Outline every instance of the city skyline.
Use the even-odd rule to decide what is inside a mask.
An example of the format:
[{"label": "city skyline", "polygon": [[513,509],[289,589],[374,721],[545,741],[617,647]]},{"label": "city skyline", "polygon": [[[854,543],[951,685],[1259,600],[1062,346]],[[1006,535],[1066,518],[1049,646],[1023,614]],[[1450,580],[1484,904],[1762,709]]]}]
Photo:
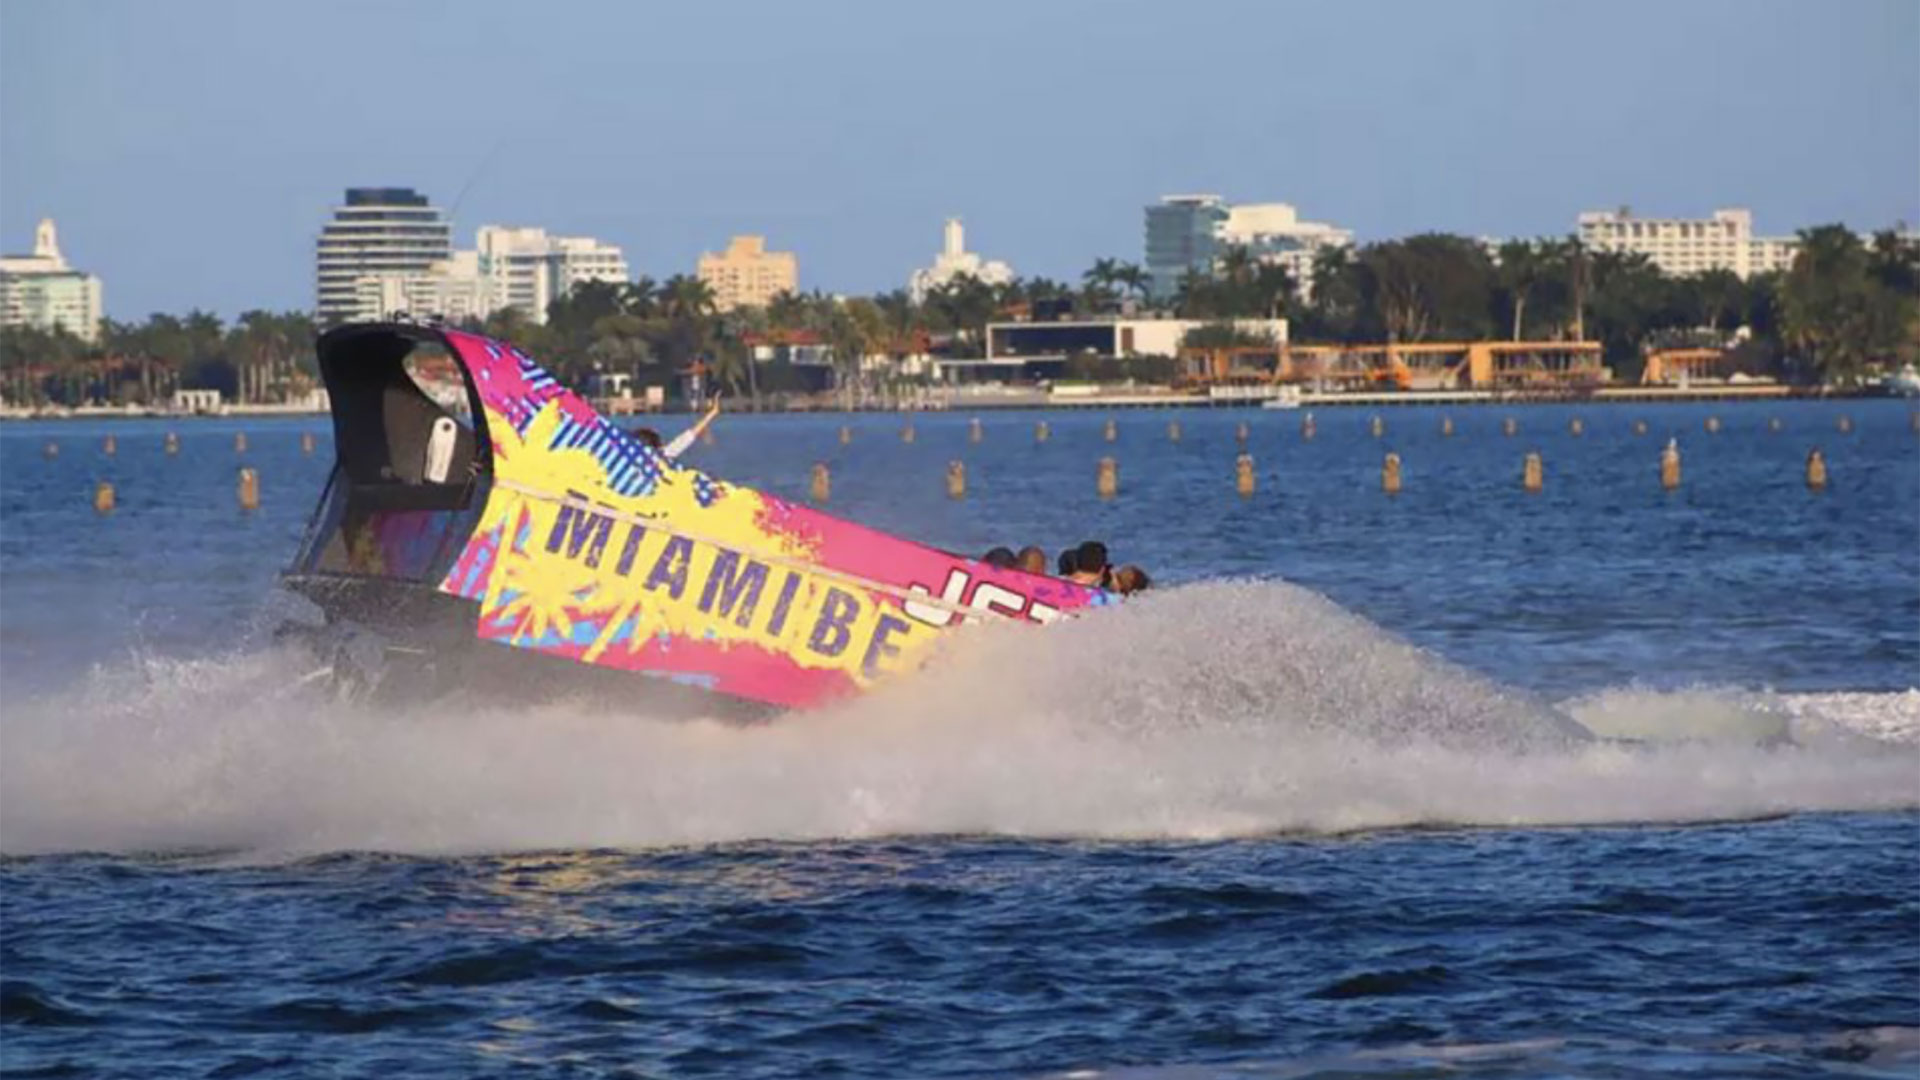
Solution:
[{"label": "city skyline", "polygon": [[[1169,192],[1202,190],[1295,204],[1303,215],[1354,230],[1358,243],[1427,230],[1491,236],[1569,235],[1580,211],[1626,204],[1650,216],[1702,217],[1723,206],[1746,206],[1768,234],[1837,220],[1862,231],[1920,220],[1920,9],[1904,3],[1614,5],[1601,26],[1574,10],[1482,4],[1395,8],[1394,30],[1379,37],[1383,6],[1205,5],[1180,21],[1207,28],[1233,22],[1205,91],[1155,78],[1148,102],[1127,81],[1168,12],[1148,5],[1044,6],[1005,39],[913,12],[862,11],[854,28],[807,26],[804,12],[737,4],[720,15],[565,4],[537,42],[500,35],[511,6],[420,4],[380,10],[385,26],[453,87],[467,58],[509,44],[516,80],[484,86],[491,107],[432,116],[379,104],[396,88],[352,77],[354,2],[301,11],[223,2],[52,4],[27,1],[0,8],[0,249],[20,249],[41,217],[60,220],[68,258],[109,282],[108,315],[126,320],[157,310],[311,307],[312,246],[343,187],[406,184],[433,197],[460,229],[482,221],[517,221],[620,245],[637,275],[685,273],[729,235],[755,232],[806,261],[805,286],[852,294],[892,290],[926,260],[930,224],[961,216],[976,246],[1034,275],[1074,280],[1097,257],[1141,261],[1141,208]],[[779,71],[790,50],[812,50],[775,98],[698,81],[709,52],[724,49]],[[951,66],[992,39],[997,71],[1049,58],[1013,84],[953,84],[898,51],[938,51]],[[624,83],[599,71],[621,30],[643,33],[650,50]],[[285,64],[287,42],[348,57],[336,64]],[[1793,59],[1847,55],[1818,81],[1795,78]],[[1345,62],[1297,46],[1314,35],[1354,43]],[[578,74],[553,93],[522,92],[561,67]],[[911,85],[908,102],[881,102],[886,88]],[[1285,79],[1244,69],[1284,64]],[[1364,47],[1367,79],[1348,77]]]}]

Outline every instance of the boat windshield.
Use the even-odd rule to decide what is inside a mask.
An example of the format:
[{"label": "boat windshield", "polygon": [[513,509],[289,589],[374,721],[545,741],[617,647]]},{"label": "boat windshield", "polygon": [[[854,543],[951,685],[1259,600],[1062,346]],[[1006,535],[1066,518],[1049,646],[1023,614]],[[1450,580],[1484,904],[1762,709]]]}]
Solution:
[{"label": "boat windshield", "polygon": [[485,442],[477,431],[464,371],[437,336],[386,327],[323,340],[321,364],[331,399],[338,458],[290,572],[379,577],[427,584],[439,581],[467,540],[483,508],[491,470]]}]

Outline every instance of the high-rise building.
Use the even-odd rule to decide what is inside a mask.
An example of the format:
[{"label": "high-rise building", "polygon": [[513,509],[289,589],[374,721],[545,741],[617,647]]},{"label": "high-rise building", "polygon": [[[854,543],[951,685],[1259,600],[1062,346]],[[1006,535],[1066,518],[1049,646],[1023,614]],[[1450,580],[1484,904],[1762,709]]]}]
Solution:
[{"label": "high-rise building", "polygon": [[909,277],[908,290],[914,303],[923,303],[928,293],[960,277],[969,276],[989,285],[1005,284],[1013,280],[1014,272],[1006,262],[984,260],[977,254],[965,250],[963,226],[959,218],[949,218],[945,224],[943,250],[936,256],[932,266],[914,271]]},{"label": "high-rise building", "polygon": [[1730,271],[1742,278],[1789,268],[1798,247],[1796,238],[1754,236],[1751,211],[1743,208],[1718,209],[1707,219],[1660,219],[1636,217],[1628,207],[1613,211],[1589,211],[1577,216],[1577,235],[1589,249],[1643,254],[1668,275],[1683,276],[1714,270]]},{"label": "high-rise building", "polygon": [[1185,275],[1210,273],[1218,259],[1229,249],[1244,248],[1259,261],[1286,266],[1304,292],[1310,287],[1312,262],[1319,250],[1352,246],[1353,232],[1323,223],[1302,221],[1292,204],[1230,204],[1216,194],[1168,196],[1145,210],[1145,268],[1151,276],[1151,293],[1160,300],[1175,296]]},{"label": "high-rise building", "polygon": [[317,243],[316,284],[316,315],[322,324],[381,317],[388,312],[363,306],[367,292],[358,284],[361,278],[426,273],[433,264],[447,260],[451,254],[450,227],[441,210],[431,205],[426,197],[409,188],[351,188],[346,191],[345,204],[334,209],[332,219],[324,226]]},{"label": "high-rise building", "polygon": [[480,227],[475,239],[481,272],[492,278],[495,305],[520,309],[532,322],[546,323],[550,304],[570,292],[575,284],[583,281],[628,282],[629,268],[620,247],[604,244],[594,238],[549,236],[543,228],[491,226]]},{"label": "high-rise building", "polygon": [[713,291],[717,310],[728,311],[739,307],[762,306],[781,292],[798,291],[797,257],[792,253],[766,251],[764,237],[753,235],[733,236],[724,254],[703,253],[698,260],[697,277]]},{"label": "high-rise building", "polygon": [[61,327],[84,340],[93,341],[98,337],[102,315],[102,285],[98,277],[71,268],[59,250],[56,226],[51,219],[42,219],[36,230],[33,254],[0,256],[0,326],[29,326],[45,330]]},{"label": "high-rise building", "polygon": [[1202,274],[1208,272],[1217,253],[1219,233],[1230,216],[1230,208],[1219,195],[1166,195],[1159,203],[1145,208],[1145,269],[1150,276],[1150,293],[1157,298],[1169,298],[1177,293],[1181,282],[1189,273]]}]

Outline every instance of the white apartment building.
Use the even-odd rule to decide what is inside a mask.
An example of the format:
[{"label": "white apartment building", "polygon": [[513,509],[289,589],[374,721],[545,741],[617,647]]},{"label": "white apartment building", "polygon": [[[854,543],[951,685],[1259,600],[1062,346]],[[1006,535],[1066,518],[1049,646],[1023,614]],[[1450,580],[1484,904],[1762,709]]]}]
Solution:
[{"label": "white apartment building", "polygon": [[629,280],[629,268],[621,249],[589,237],[549,236],[543,228],[487,225],[477,230],[476,245],[480,271],[492,280],[494,306],[519,308],[532,322],[545,324],[550,303],[568,294],[576,283],[587,281],[624,283]]},{"label": "white apartment building", "polygon": [[945,224],[943,236],[943,250],[936,256],[932,266],[914,271],[909,277],[908,290],[913,302],[922,303],[930,292],[964,276],[970,276],[990,285],[1007,284],[1014,279],[1014,270],[1004,261],[984,260],[977,254],[965,250],[963,226],[959,218],[949,218]]},{"label": "white apartment building", "polygon": [[1750,210],[1742,208],[1718,209],[1707,219],[1641,218],[1624,206],[1616,211],[1588,211],[1577,216],[1577,236],[1590,249],[1644,254],[1667,275],[1686,276],[1713,270],[1727,270],[1744,279],[1753,275],[1789,269],[1798,245],[1793,237],[1755,237]]},{"label": "white apartment building", "polygon": [[344,205],[334,208],[332,219],[324,226],[316,246],[316,316],[324,324],[385,315],[385,310],[369,311],[362,305],[366,295],[359,282],[362,278],[426,273],[430,267],[451,257],[450,226],[440,210],[429,203],[427,197],[407,188],[348,188]]},{"label": "white apartment building", "polygon": [[1286,266],[1304,295],[1310,292],[1313,260],[1319,251],[1328,248],[1350,248],[1353,244],[1353,231],[1324,223],[1299,220],[1296,207],[1283,203],[1232,205],[1219,232],[1220,243],[1226,248],[1245,247],[1261,260]]},{"label": "white apartment building", "polygon": [[399,312],[451,321],[482,320],[499,308],[494,279],[481,271],[479,254],[474,250],[455,251],[449,259],[432,264],[425,272],[393,272],[363,276],[355,281],[353,319],[380,319]]},{"label": "white apartment building", "polygon": [[60,327],[88,342],[97,340],[103,315],[102,284],[98,277],[70,268],[59,249],[56,227],[52,219],[42,219],[36,230],[33,254],[0,256],[0,326],[29,326],[45,330]]}]

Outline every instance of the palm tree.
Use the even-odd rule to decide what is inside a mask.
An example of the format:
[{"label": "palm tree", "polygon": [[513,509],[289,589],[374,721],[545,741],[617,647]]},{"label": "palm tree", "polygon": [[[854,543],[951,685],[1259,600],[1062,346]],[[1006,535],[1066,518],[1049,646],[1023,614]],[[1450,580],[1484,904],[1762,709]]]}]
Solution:
[{"label": "palm tree", "polygon": [[1137,299],[1144,299],[1148,294],[1151,278],[1140,265],[1128,262],[1121,262],[1114,268],[1113,280]]},{"label": "palm tree", "polygon": [[1263,313],[1267,319],[1279,319],[1286,314],[1290,300],[1296,292],[1297,286],[1292,274],[1284,265],[1277,263],[1262,263],[1257,266],[1252,284],[1253,298],[1256,302],[1254,313]]},{"label": "palm tree", "polygon": [[1524,314],[1530,293],[1537,283],[1541,270],[1541,261],[1534,244],[1525,240],[1510,240],[1500,246],[1497,257],[1497,278],[1510,299],[1512,318],[1512,341],[1523,340]]},{"label": "palm tree", "polygon": [[805,298],[789,290],[782,290],[770,299],[765,312],[770,329],[790,331],[803,328],[808,322],[808,305]]},{"label": "palm tree", "polygon": [[1099,258],[1082,276],[1085,297],[1095,311],[1104,311],[1111,307],[1117,299],[1115,287],[1119,280],[1119,261],[1112,258]]},{"label": "palm tree", "polygon": [[1235,245],[1230,247],[1217,259],[1214,276],[1232,284],[1243,285],[1251,281],[1256,272],[1257,260],[1249,248],[1243,245]]},{"label": "palm tree", "polygon": [[649,318],[655,313],[658,284],[649,277],[643,275],[633,281],[624,284],[620,290],[619,305],[625,313],[642,318]]},{"label": "palm tree", "polygon": [[241,396],[243,400],[258,401],[265,398],[268,385],[276,380],[279,367],[292,348],[280,320],[267,311],[251,310],[242,314],[234,330],[238,346],[235,352],[235,363],[240,369]]},{"label": "palm tree", "polygon": [[673,320],[692,319],[702,319],[715,313],[715,298],[711,287],[697,278],[684,275],[676,275],[668,279],[660,291],[661,304],[666,317]]}]

